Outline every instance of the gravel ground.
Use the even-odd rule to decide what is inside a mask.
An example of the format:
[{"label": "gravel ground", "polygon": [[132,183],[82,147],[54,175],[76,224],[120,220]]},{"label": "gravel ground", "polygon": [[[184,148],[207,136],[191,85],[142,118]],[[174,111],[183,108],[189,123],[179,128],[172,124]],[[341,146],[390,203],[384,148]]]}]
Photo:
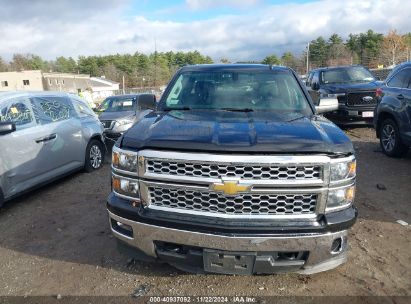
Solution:
[{"label": "gravel ground", "polygon": [[0,295],[40,295],[64,297],[68,295],[115,296],[137,293],[152,296],[247,295],[252,296],[274,295],[311,296],[320,295],[343,296],[352,295],[411,296],[411,247],[410,226],[403,226],[395,221],[402,220],[411,224],[411,152],[403,159],[391,159],[382,154],[372,128],[358,128],[345,130],[354,142],[358,163],[358,179],[356,204],[359,210],[359,219],[351,231],[349,259],[345,265],[330,271],[309,276],[293,274],[254,276],[194,275],[181,272],[169,266],[131,261],[117,252],[115,240],[110,233],[104,201],[109,193],[109,179],[110,169],[108,164],[101,170],[92,174],[78,173],[8,203],[0,212]]}]

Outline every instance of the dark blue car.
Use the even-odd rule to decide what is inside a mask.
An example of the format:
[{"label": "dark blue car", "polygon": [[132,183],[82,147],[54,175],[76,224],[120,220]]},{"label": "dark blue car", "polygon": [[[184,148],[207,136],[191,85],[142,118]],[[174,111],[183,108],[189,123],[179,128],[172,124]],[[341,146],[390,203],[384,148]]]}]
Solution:
[{"label": "dark blue car", "polygon": [[386,155],[394,157],[399,157],[405,155],[411,145],[411,62],[406,62],[399,65],[391,72],[382,86],[377,92],[377,97],[378,105],[375,110],[375,115],[374,124],[377,136],[380,140],[381,148]]},{"label": "dark blue car", "polygon": [[369,70],[362,66],[358,65],[348,66],[328,67],[312,70],[309,74],[306,83],[307,88],[315,103],[320,98],[333,97],[338,99],[339,105],[338,110],[326,114],[327,118],[340,125],[359,124],[372,124],[376,99],[375,97],[376,91],[382,84]]}]

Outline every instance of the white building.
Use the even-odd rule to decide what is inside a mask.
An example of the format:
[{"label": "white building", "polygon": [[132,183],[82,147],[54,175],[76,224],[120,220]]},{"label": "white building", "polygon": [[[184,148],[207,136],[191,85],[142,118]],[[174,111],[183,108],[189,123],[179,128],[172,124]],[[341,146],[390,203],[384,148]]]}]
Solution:
[{"label": "white building", "polygon": [[41,70],[28,70],[30,71],[12,72],[0,72],[0,91],[42,91],[44,90],[42,74]]},{"label": "white building", "polygon": [[120,83],[109,80],[104,77],[91,77],[90,80],[90,87],[92,92],[92,96],[94,100],[101,100],[106,98],[115,94],[115,92],[119,90],[119,84]]}]

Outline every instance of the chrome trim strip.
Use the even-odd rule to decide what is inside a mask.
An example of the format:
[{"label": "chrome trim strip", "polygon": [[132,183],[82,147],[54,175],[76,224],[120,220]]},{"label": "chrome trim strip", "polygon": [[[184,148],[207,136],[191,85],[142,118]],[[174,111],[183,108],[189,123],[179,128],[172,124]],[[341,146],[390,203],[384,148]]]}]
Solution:
[{"label": "chrome trim strip", "polygon": [[[270,194],[268,193],[277,194],[320,194],[325,191],[328,191],[328,188],[324,187],[320,188],[279,188],[281,189],[275,188],[269,188],[251,187],[250,191],[242,192],[237,192],[240,194]],[[146,187],[151,186],[155,186],[164,188],[181,189],[212,192],[208,186],[191,185],[172,183],[157,182],[153,181],[140,180],[140,186]],[[239,183],[242,185],[244,183]]]},{"label": "chrome trim strip", "polygon": [[328,156],[318,155],[300,155],[302,156],[294,155],[244,155],[216,154],[194,153],[162,151],[149,150],[143,150],[139,152],[139,156],[143,156],[146,158],[152,158],[173,160],[178,161],[178,160],[185,161],[195,161],[203,163],[205,162],[214,163],[218,161],[226,163],[240,163],[244,164],[249,163],[258,164],[256,163],[271,164],[283,164],[290,165],[294,164],[298,165],[305,164],[319,165],[323,163],[327,163],[331,160]]},{"label": "chrome trim strip", "polygon": [[260,219],[314,219],[318,216],[314,213],[297,215],[271,215],[249,214],[228,214],[209,212],[201,211],[197,211],[182,209],[176,209],[165,207],[150,205],[149,208],[153,210],[172,212],[182,214],[210,217],[216,218],[233,219],[255,219],[253,220]]},{"label": "chrome trim strip", "polygon": [[115,195],[121,198],[126,199],[131,201],[140,202],[140,198],[135,198],[131,197],[121,194],[120,194],[117,192],[113,190],[114,195]]},{"label": "chrome trim strip", "polygon": [[[320,186],[324,185],[326,183],[321,179],[304,179],[286,180],[254,179],[241,179],[241,184],[248,185],[261,185],[282,187],[295,186],[309,187]],[[154,180],[177,182],[209,184],[222,182],[220,178],[210,178],[190,176],[169,175],[163,174],[150,173],[146,172],[146,173],[142,175],[145,179]],[[236,179],[236,176],[231,178]]]},{"label": "chrome trim strip", "polygon": [[329,169],[330,157],[321,155],[304,155],[298,156],[288,155],[228,155],[197,153],[174,152],[147,150],[143,150],[139,152],[139,158],[144,157],[144,161],[139,162],[138,172],[140,177],[145,179],[167,181],[195,183],[207,184],[221,182],[221,178],[214,178],[178,175],[162,174],[147,172],[147,160],[151,160],[177,162],[188,162],[198,164],[210,164],[233,165],[252,166],[259,165],[285,166],[289,167],[296,166],[318,166],[322,167],[322,178],[308,179],[241,179],[242,183],[250,185],[265,185],[282,187],[291,186],[310,187],[327,185],[329,181]]}]

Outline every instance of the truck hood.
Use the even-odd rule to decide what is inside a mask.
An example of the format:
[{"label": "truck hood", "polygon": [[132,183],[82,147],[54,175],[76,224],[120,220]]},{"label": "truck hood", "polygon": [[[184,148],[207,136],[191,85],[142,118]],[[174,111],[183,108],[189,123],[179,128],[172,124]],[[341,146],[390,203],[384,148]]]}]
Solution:
[{"label": "truck hood", "polygon": [[372,82],[367,83],[337,84],[323,85],[322,89],[328,93],[332,94],[339,93],[355,92],[362,91],[374,91],[383,84],[382,83],[381,81],[374,81]]},{"label": "truck hood", "polygon": [[353,153],[353,147],[348,137],[336,126],[322,116],[302,117],[278,115],[274,112],[259,111],[249,112],[239,112],[196,110],[189,111],[152,112],[144,117],[125,133],[121,142],[122,147],[135,150],[148,149],[155,149],[185,151],[197,151],[267,153],[311,153],[342,154]]}]

